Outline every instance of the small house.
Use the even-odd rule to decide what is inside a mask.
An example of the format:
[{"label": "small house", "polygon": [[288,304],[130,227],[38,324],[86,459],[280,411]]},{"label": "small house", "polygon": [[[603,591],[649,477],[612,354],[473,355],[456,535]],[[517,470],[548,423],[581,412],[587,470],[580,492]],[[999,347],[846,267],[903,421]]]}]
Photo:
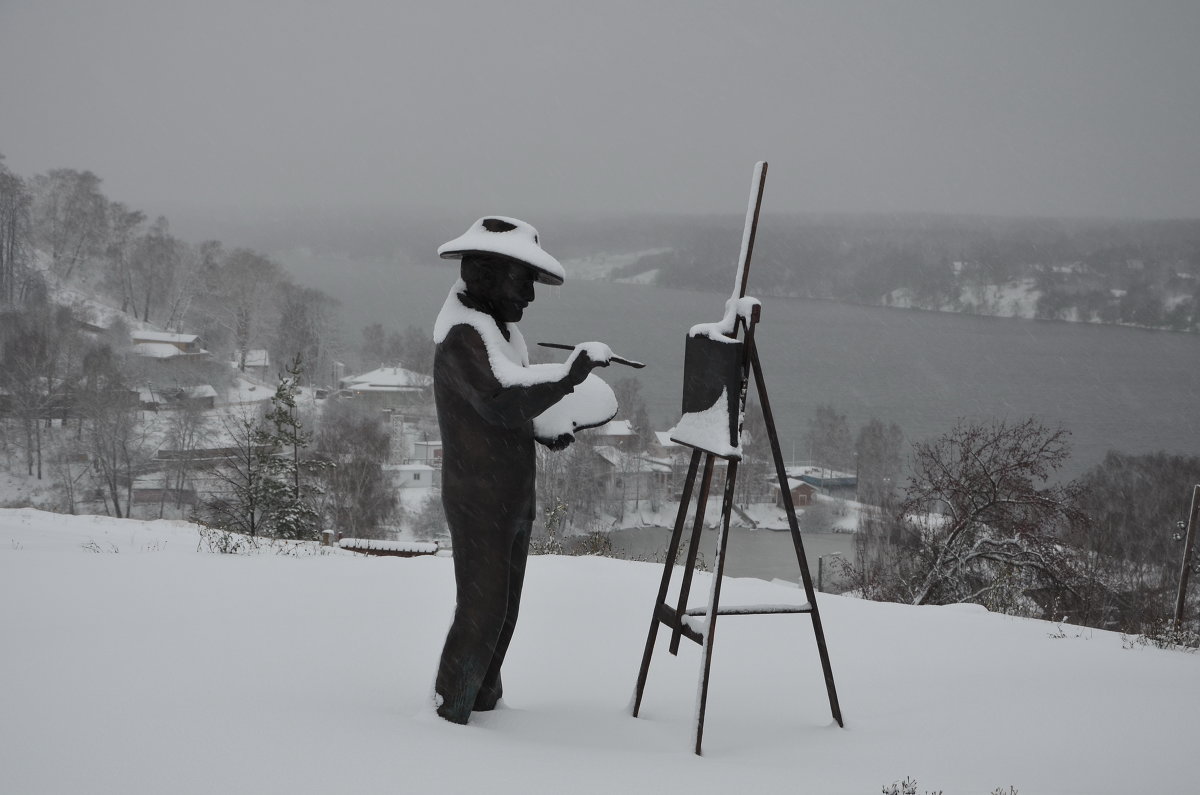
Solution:
[{"label": "small house", "polygon": [[244,352],[240,369],[253,378],[265,383],[272,381],[270,355],[266,349],[249,349]]},{"label": "small house", "polygon": [[[803,480],[789,478],[788,485],[794,507],[803,508],[813,504],[816,494],[822,490],[818,487]],[[776,494],[776,507],[783,508],[782,494],[776,482],[773,487]]]},{"label": "small house", "polygon": [[384,464],[382,468],[389,477],[394,487],[402,489],[440,486],[440,470],[426,464],[409,463],[407,464]]},{"label": "small house", "polygon": [[422,463],[440,469],[442,464],[443,448],[443,444],[441,440],[428,440],[426,441],[419,441],[414,444],[414,448],[416,463]]},{"label": "small house", "polygon": [[341,379],[337,396],[341,399],[353,399],[362,401],[372,409],[399,411],[407,414],[417,407],[428,407],[428,412],[432,413],[432,377],[398,367],[382,367],[370,372]]},{"label": "small house", "polygon": [[623,450],[636,446],[637,440],[637,435],[629,420],[610,420],[609,422],[588,431],[590,441],[596,446],[611,446]]},{"label": "small house", "polygon": [[[129,336],[137,353],[140,346],[149,346],[144,350],[156,352],[138,355],[150,355],[156,358],[169,358],[175,355],[192,355],[205,353],[200,344],[200,339],[198,335],[148,331],[132,331]],[[173,348],[175,353],[168,353],[165,347]]]}]

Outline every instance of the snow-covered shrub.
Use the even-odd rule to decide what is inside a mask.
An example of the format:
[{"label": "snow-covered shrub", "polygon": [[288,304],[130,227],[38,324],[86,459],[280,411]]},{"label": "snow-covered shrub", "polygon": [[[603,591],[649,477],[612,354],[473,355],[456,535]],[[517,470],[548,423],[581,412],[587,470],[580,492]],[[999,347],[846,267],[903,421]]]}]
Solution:
[{"label": "snow-covered shrub", "polygon": [[564,547],[562,539],[562,529],[563,519],[569,506],[561,500],[557,500],[544,510],[544,519],[543,534],[530,540],[529,554],[536,555],[559,555],[564,554]]},{"label": "snow-covered shrub", "polygon": [[1194,630],[1182,627],[1177,628],[1172,619],[1161,619],[1153,624],[1145,633],[1132,635],[1122,635],[1123,648],[1129,649],[1150,646],[1160,649],[1178,650],[1192,653],[1200,649],[1200,634]]}]

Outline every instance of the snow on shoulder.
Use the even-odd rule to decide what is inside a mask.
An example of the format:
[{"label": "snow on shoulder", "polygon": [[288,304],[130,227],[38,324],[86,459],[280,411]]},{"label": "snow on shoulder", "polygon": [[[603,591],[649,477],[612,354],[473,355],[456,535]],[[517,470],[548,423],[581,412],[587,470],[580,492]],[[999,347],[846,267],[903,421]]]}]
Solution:
[{"label": "snow on shoulder", "polygon": [[[559,381],[566,377],[575,358],[584,350],[594,361],[607,362],[612,358],[612,350],[600,342],[586,342],[577,346],[565,363],[530,364],[527,346],[516,324],[506,323],[510,338],[506,340],[492,317],[463,304],[459,297],[467,288],[461,277],[455,282],[434,324],[434,343],[441,344],[455,325],[468,325],[478,333],[483,341],[493,373],[503,387],[526,386]],[[548,440],[583,429],[603,425],[615,416],[618,408],[615,395],[607,383],[592,373],[566,397],[534,419],[535,436]]]}]

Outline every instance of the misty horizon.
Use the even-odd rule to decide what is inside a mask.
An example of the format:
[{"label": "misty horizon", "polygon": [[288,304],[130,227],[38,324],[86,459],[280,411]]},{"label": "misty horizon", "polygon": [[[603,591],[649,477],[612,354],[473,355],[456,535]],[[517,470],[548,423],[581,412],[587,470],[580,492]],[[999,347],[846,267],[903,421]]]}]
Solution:
[{"label": "misty horizon", "polygon": [[0,5],[0,151],[11,169],[26,176],[53,168],[89,169],[103,179],[106,193],[153,216],[217,210],[255,216],[318,210],[332,214],[430,213],[469,220],[491,212],[526,218],[739,215],[755,160],[771,162],[765,209],[780,214],[946,214],[1010,218],[1194,218],[1200,216],[1200,95],[1193,86],[1200,69],[1200,5],[1185,3],[1090,2],[971,4],[613,2],[587,6],[547,2],[403,4],[364,1],[307,8],[276,0],[196,6],[121,0],[101,5],[17,0]]}]

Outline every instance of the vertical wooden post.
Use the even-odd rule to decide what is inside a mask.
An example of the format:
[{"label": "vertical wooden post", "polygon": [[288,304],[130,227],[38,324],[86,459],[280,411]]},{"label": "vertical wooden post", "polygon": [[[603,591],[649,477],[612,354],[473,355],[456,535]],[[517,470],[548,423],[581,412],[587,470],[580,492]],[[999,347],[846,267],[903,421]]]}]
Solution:
[{"label": "vertical wooden post", "polygon": [[1197,525],[1200,520],[1200,484],[1194,487],[1186,535],[1174,621],[1174,626],[1177,631],[1181,627],[1192,560],[1192,556]]}]

